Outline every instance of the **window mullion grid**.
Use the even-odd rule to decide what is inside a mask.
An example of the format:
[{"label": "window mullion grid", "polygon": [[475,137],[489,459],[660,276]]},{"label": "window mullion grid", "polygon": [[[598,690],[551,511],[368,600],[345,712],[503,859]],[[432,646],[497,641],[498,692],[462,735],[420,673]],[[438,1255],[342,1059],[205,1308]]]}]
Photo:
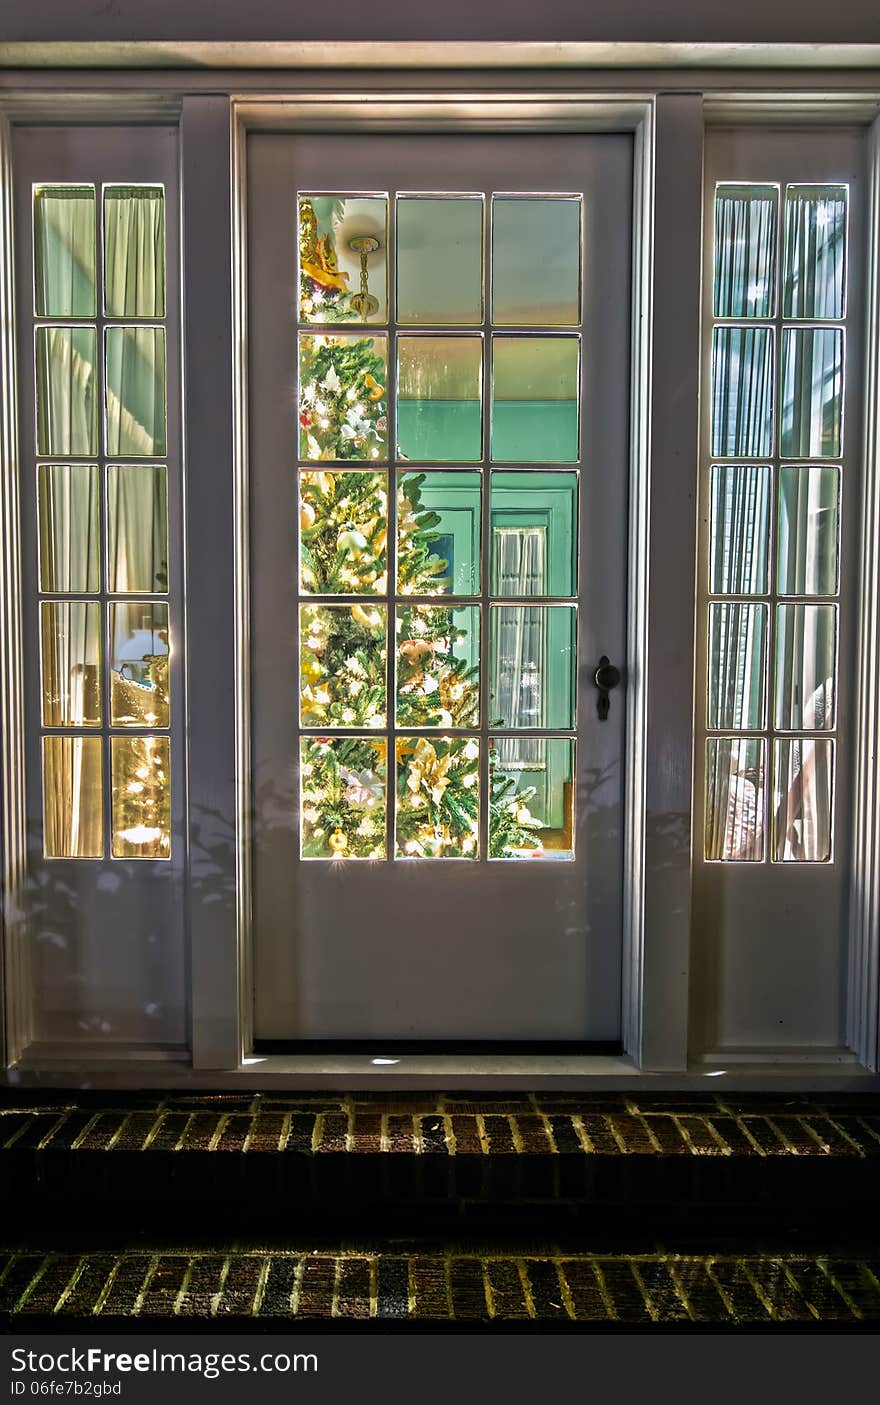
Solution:
[{"label": "window mullion grid", "polygon": [[483,352],[481,360],[482,460],[480,469],[481,491],[480,551],[479,668],[480,690],[479,740],[480,756],[479,819],[479,853],[481,861],[488,862],[490,849],[491,783],[490,760],[491,645],[490,634],[490,611],[492,551],[491,504],[491,432],[493,381],[492,370],[492,287],[493,267],[491,254],[492,244],[493,203],[490,191],[483,191],[483,309],[482,330]]},{"label": "window mullion grid", "polygon": [[386,270],[386,290],[388,325],[388,362],[386,410],[388,455],[386,560],[387,564],[386,753],[386,862],[393,863],[396,855],[397,797],[398,789],[397,766],[397,696],[396,685],[397,663],[398,561],[397,519],[398,515],[398,440],[397,417],[398,389],[398,353],[396,249],[398,192],[396,187],[388,190]]}]

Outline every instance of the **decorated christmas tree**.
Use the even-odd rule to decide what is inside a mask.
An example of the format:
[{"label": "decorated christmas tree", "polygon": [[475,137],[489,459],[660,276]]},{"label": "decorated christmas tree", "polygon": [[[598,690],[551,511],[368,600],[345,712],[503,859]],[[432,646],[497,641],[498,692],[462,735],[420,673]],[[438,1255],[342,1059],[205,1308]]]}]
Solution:
[{"label": "decorated christmas tree", "polygon": [[[377,733],[385,730],[390,706],[400,727],[432,729],[420,736],[398,737],[393,759],[382,736],[307,735],[301,742],[303,857],[382,857],[386,853],[384,791],[396,794],[396,844],[399,855],[417,857],[477,857],[479,828],[480,744],[477,738],[444,736],[445,729],[479,726],[479,607],[454,605],[444,597],[448,564],[437,552],[441,517],[422,502],[425,474],[409,473],[400,478],[397,503],[397,595],[415,597],[389,620],[389,606],[377,599],[388,592],[386,473],[371,469],[369,460],[384,457],[387,443],[385,337],[337,331],[300,336],[300,451],[302,460],[351,464],[351,469],[305,469],[300,476],[300,577],[302,592],[316,596],[356,596],[354,602],[305,602],[300,609],[301,673],[301,723],[310,729],[345,728]],[[345,277],[337,271],[332,239],[320,234],[311,203],[300,202],[301,310],[310,320],[345,321],[350,317]],[[525,804],[535,791],[517,792],[516,779],[499,771],[489,751],[490,857],[540,850],[539,828]],[[396,648],[396,700],[387,697],[389,636]]]}]

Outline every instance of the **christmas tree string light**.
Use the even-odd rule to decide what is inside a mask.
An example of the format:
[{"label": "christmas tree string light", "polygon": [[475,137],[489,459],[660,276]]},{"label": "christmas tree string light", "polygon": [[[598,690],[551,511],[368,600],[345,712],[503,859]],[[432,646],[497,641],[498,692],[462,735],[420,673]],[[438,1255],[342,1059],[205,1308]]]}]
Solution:
[{"label": "christmas tree string light", "polygon": [[[387,473],[370,467],[370,461],[387,458],[385,337],[318,332],[300,335],[300,456],[307,462],[343,463],[344,469],[305,468],[300,474],[300,585],[304,596],[357,596],[351,603],[304,601],[300,607],[300,718],[304,728],[374,732],[387,726],[387,652],[390,636],[396,651],[396,721],[401,727],[426,728],[425,735],[397,737],[392,759],[385,738],[366,735],[305,735],[301,740],[302,853],[305,858],[381,858],[386,856],[385,796],[389,763],[395,767],[396,849],[398,857],[478,857],[481,742],[475,737],[447,737],[443,730],[479,726],[479,668],[467,660],[471,648],[478,652],[479,608],[444,602],[448,564],[437,552],[441,516],[422,503],[423,473],[402,476],[397,497],[397,595],[416,598],[396,608],[374,598],[389,597]],[[300,307],[305,321],[353,321],[346,276],[338,270],[332,234],[320,232],[311,202],[300,200]],[[539,823],[527,809],[534,787],[518,793],[516,779],[501,772],[491,747],[488,759],[491,858],[540,851]]]}]

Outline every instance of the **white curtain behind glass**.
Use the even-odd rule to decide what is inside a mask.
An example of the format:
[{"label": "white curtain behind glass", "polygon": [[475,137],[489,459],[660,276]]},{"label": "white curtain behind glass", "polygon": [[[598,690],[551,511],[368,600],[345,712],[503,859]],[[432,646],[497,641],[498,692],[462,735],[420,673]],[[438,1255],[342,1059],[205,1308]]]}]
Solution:
[{"label": "white curtain behind glass", "polygon": [[[510,610],[502,607],[497,610],[498,657],[496,662],[497,702],[500,715],[510,719],[511,729],[544,726],[546,675],[545,642],[546,609],[519,606]],[[494,528],[494,594],[522,599],[546,593],[546,535],[543,527],[502,528]],[[542,770],[546,768],[546,746],[542,739],[510,738],[496,741],[496,750],[499,766],[513,770]]]}]

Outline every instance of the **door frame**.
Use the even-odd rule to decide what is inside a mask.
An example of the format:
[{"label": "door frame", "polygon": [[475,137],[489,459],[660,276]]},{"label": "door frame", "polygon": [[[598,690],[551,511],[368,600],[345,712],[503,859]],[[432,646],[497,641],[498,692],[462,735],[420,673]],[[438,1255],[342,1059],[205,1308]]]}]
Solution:
[{"label": "door frame", "polygon": [[[254,131],[317,132],[629,131],[634,135],[634,158],[630,402],[626,728],[622,964],[622,1034],[625,1053],[634,1064],[668,1072],[686,1068],[688,958],[690,931],[691,666],[693,654],[692,568],[695,520],[676,524],[684,568],[677,571],[649,551],[651,528],[663,538],[662,514],[693,500],[692,459],[679,451],[683,442],[698,446],[699,361],[695,335],[669,332],[659,355],[651,334],[654,317],[688,330],[699,326],[699,294],[691,273],[701,253],[702,99],[694,94],[595,97],[542,92],[520,94],[382,93],[366,107],[358,94],[322,93],[234,100],[232,114],[233,224],[232,344],[235,348],[232,433],[234,490],[223,531],[235,540],[234,642],[237,866],[235,928],[220,945],[215,923],[192,918],[194,1068],[238,1066],[252,1054],[252,933],[247,866],[250,847],[248,483],[249,479],[246,288],[247,266],[246,164],[248,135]],[[664,680],[649,688],[650,619],[647,602],[677,588],[685,608],[675,609],[654,672],[664,669]],[[650,417],[651,389],[675,386],[682,411],[674,425]],[[219,1007],[205,1009],[202,992],[220,988],[235,996],[235,1017],[218,1022]],[[654,280],[654,264],[674,247],[680,279]],[[200,715],[193,687],[202,690],[190,640],[190,715]],[[188,298],[186,325],[199,325]],[[187,99],[183,117],[185,173]]]},{"label": "door frame", "polygon": [[[493,73],[496,89],[475,93],[473,73],[443,73],[439,94],[412,77],[391,76],[311,74],[294,100],[297,76],[279,70],[242,81],[230,74],[109,71],[98,90],[93,72],[18,72],[3,80],[0,98],[0,296],[3,375],[0,384],[0,646],[0,770],[2,774],[3,1002],[0,1021],[9,1079],[77,1084],[86,1066],[103,1085],[279,1086],[474,1086],[473,1068],[350,1069],[314,1057],[272,1066],[251,1056],[248,876],[248,730],[246,674],[233,672],[248,655],[247,448],[244,161],[247,130],[257,126],[308,131],[410,122],[420,131],[441,120],[448,129],[629,130],[635,134],[634,261],[629,683],[627,701],[629,747],[623,1058],[567,1062],[566,1068],[488,1065],[480,1078],[488,1086],[640,1086],[649,1072],[655,1087],[705,1086],[714,1066],[686,1070],[695,555],[681,550],[672,564],[651,550],[672,520],[682,547],[694,537],[680,505],[693,504],[697,442],[698,336],[676,334],[684,300],[688,320],[700,318],[688,285],[700,255],[703,124],[857,125],[868,144],[870,200],[866,270],[865,483],[862,501],[855,757],[847,1042],[853,1054],[795,1070],[769,1063],[728,1071],[727,1087],[874,1086],[866,1071],[878,1068],[878,954],[880,950],[880,825],[875,802],[880,766],[880,178],[880,94],[874,74],[752,72],[741,58],[731,74],[667,67],[655,77],[623,69],[578,75],[594,96],[573,88],[571,72]],[[187,518],[216,554],[235,561],[235,575],[187,582],[190,799],[209,805],[219,818],[213,854],[190,854],[192,1060],[167,1058],[157,1050],[97,1059],[72,1046],[29,1052],[29,935],[17,900],[24,876],[22,642],[13,278],[11,264],[12,128],[17,124],[86,122],[178,121],[182,151]],[[197,890],[202,873],[227,895],[223,903],[202,904]],[[646,608],[652,585],[665,602],[662,630]],[[656,416],[670,395],[694,415]],[[388,45],[387,62],[403,66],[396,46]]]}]

